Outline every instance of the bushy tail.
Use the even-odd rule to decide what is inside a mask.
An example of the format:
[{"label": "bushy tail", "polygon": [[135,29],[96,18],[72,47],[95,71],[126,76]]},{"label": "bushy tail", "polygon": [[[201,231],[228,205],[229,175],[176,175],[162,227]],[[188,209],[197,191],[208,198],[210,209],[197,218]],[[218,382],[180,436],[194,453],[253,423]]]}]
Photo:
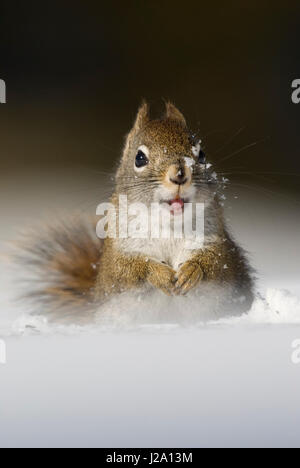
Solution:
[{"label": "bushy tail", "polygon": [[21,252],[17,255],[19,263],[21,263],[26,277],[26,296],[40,299],[44,304],[48,303],[59,307],[87,306],[93,302],[94,291],[103,241],[99,240],[96,235],[95,223],[91,221],[74,220],[68,223],[64,222],[55,227],[45,229],[37,236],[35,232],[31,237],[27,232],[25,243],[23,241]]}]

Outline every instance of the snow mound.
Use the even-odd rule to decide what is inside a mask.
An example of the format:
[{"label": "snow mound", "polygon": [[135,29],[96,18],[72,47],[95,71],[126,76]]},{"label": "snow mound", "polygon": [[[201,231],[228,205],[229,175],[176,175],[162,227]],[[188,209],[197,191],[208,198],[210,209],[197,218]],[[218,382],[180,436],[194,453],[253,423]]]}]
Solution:
[{"label": "snow mound", "polygon": [[176,297],[176,298],[163,297],[157,294],[148,299],[134,296],[133,294],[126,294],[122,299],[118,298],[112,299],[103,310],[99,310],[97,322],[100,327],[104,325],[113,328],[139,327],[146,328],[159,328],[194,327],[200,327],[217,325],[254,324],[266,324],[270,325],[281,324],[300,324],[300,298],[286,290],[268,288],[264,294],[258,293],[249,313],[237,314],[235,309],[234,314],[224,317],[214,317],[207,304],[199,308],[199,298]]},{"label": "snow mound", "polygon": [[[268,288],[264,295],[258,293],[250,312],[237,316],[230,316],[223,318],[210,317],[203,320],[199,311],[199,305],[190,301],[187,307],[187,298],[174,298],[174,302],[168,297],[162,299],[162,295],[152,296],[149,300],[128,293],[121,297],[116,297],[103,308],[99,308],[94,322],[83,325],[50,322],[46,315],[32,315],[27,309],[21,313],[13,310],[17,305],[7,307],[5,317],[1,313],[0,322],[0,336],[54,335],[52,334],[75,335],[84,333],[93,334],[114,330],[130,331],[135,330],[153,332],[157,331],[170,333],[183,328],[194,328],[244,325],[248,326],[260,324],[265,325],[283,325],[300,324],[300,298],[285,290]],[[11,318],[6,314],[11,308]]]},{"label": "snow mound", "polygon": [[258,295],[249,313],[238,317],[220,320],[224,322],[242,323],[267,324],[300,324],[300,299],[286,290],[268,288],[266,292],[265,297]]}]

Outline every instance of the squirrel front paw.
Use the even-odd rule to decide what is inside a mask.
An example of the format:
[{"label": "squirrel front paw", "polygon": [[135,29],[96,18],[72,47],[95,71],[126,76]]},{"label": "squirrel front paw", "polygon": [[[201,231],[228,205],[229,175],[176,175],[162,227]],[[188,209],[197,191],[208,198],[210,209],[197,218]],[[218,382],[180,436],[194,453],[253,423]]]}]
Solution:
[{"label": "squirrel front paw", "polygon": [[166,294],[170,296],[173,292],[174,288],[174,284],[176,280],[175,277],[175,272],[172,268],[167,265],[153,262],[150,266],[149,269],[148,281],[155,287],[159,289]]},{"label": "squirrel front paw", "polygon": [[184,295],[186,294],[197,285],[197,283],[203,279],[203,272],[200,266],[197,262],[191,261],[186,261],[182,266],[178,272],[175,277],[176,281],[174,289],[174,294],[179,295]]}]

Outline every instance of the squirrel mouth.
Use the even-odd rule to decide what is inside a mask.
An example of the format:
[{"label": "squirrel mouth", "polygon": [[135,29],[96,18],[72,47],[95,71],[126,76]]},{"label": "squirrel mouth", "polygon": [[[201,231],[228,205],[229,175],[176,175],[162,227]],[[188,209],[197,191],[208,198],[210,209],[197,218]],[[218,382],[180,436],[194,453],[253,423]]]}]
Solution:
[{"label": "squirrel mouth", "polygon": [[179,215],[183,213],[184,209],[185,200],[179,197],[176,198],[168,201],[168,203],[170,207],[170,212],[174,215]]}]

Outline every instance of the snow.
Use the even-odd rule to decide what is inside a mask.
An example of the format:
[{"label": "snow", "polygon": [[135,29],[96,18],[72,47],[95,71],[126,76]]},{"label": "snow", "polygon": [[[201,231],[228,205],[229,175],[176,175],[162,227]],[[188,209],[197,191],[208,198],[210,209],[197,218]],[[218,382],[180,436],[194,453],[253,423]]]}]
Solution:
[{"label": "snow", "polygon": [[[29,305],[16,298],[13,272],[1,256],[0,277],[1,284],[0,337],[5,340],[7,351],[7,364],[0,364],[1,401],[0,447],[296,447],[300,446],[300,407],[299,403],[300,365],[292,362],[294,347],[300,337],[300,288],[299,247],[300,219],[296,207],[288,206],[280,200],[261,200],[258,194],[240,192],[231,217],[231,224],[236,235],[250,252],[250,260],[258,272],[257,296],[249,314],[202,320],[198,314],[184,321],[168,297],[164,302],[159,295],[147,302],[147,298],[128,295],[112,303],[106,314],[100,310],[94,323],[79,326],[73,323],[50,323],[45,315],[31,316]],[[1,252],[7,254],[6,240],[14,239],[18,230],[32,224],[44,212],[49,213],[53,207],[64,205],[71,212],[82,202],[80,188],[75,196],[73,186],[84,183],[83,174],[69,176],[53,174],[38,187],[33,184],[37,177],[25,177],[26,186],[33,188],[20,199],[14,198],[10,189],[2,184],[0,198],[2,221],[0,230]],[[178,307],[184,312],[184,298],[179,298]],[[54,184],[56,189],[49,205],[49,195]],[[67,184],[70,195],[65,195]]]},{"label": "snow", "polygon": [[201,143],[203,142],[199,141],[196,145],[192,146],[192,152],[195,157],[198,157],[201,149]]},{"label": "snow", "polygon": [[194,158],[188,157],[183,158],[185,159],[186,166],[189,168],[191,168],[195,165],[195,161],[192,159]]}]

